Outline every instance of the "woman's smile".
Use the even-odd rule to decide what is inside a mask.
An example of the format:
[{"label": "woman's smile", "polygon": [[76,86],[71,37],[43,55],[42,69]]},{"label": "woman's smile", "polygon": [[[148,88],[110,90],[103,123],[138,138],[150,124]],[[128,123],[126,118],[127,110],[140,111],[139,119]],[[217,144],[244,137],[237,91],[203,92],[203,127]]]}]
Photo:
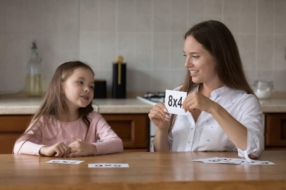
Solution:
[{"label": "woman's smile", "polygon": [[199,71],[197,70],[189,70],[190,72],[190,76],[192,77],[196,76]]}]

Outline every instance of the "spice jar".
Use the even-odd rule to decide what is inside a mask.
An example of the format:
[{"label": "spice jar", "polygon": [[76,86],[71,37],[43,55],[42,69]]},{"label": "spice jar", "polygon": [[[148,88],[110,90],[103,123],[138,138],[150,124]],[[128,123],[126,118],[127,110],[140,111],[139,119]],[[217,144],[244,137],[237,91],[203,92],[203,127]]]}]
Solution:
[{"label": "spice jar", "polygon": [[256,80],[253,86],[254,92],[256,96],[260,99],[267,99],[271,97],[272,93],[273,85],[272,81],[268,81]]}]

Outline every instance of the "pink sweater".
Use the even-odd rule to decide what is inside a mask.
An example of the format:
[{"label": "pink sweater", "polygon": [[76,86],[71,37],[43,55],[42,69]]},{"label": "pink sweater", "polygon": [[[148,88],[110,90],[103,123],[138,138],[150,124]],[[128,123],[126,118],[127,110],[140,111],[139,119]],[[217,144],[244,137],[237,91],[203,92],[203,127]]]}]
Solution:
[{"label": "pink sweater", "polygon": [[[15,144],[14,149],[14,154],[20,154],[39,155],[39,150],[44,146],[50,146],[59,142],[63,142],[68,145],[75,141],[71,138],[71,134],[84,140],[87,128],[85,124],[82,119],[77,119],[79,120],[68,122],[61,122],[57,120],[51,125],[43,127],[37,127],[37,126],[28,132],[30,134],[37,134],[41,137],[33,138],[28,141],[19,141]],[[119,152],[123,152],[123,146],[122,141],[112,129],[101,115],[95,112],[93,112],[88,115],[90,122],[90,126],[89,131],[86,137],[85,141],[90,143],[96,146],[97,151],[97,155],[101,154],[105,154]]]}]

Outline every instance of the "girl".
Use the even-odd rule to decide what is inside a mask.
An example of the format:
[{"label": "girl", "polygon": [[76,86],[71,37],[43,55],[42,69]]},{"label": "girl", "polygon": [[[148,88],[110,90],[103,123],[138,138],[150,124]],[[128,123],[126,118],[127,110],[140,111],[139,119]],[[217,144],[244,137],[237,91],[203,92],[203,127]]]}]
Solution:
[{"label": "girl", "polygon": [[154,106],[149,113],[149,117],[153,123],[157,126],[156,136],[154,142],[155,151],[234,151],[238,150],[239,156],[245,157],[246,159],[258,157],[264,148],[264,138],[263,134],[264,130],[262,119],[263,115],[261,110],[259,101],[248,84],[244,74],[242,65],[237,46],[233,37],[229,30],[223,23],[216,21],[205,21],[194,26],[185,34],[184,53],[186,57],[185,66],[187,69],[187,74],[183,85],[175,89],[176,90],[188,92],[188,96],[183,103],[183,108],[189,115],[173,115],[170,117],[164,104],[160,103]]},{"label": "girl", "polygon": [[124,151],[121,139],[115,133],[99,113],[93,112],[92,104],[94,84],[94,74],[91,68],[87,65],[78,61],[73,62],[68,62],[64,63],[58,67],[53,77],[43,102],[39,109],[34,116],[28,128],[25,132],[16,142],[14,146],[14,153],[19,154],[24,154],[61,157],[72,157],[105,154]]}]

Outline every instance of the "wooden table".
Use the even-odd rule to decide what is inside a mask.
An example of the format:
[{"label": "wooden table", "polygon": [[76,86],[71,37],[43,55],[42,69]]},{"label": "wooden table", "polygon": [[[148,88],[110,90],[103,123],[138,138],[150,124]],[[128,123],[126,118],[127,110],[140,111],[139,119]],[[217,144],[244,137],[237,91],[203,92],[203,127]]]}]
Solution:
[{"label": "wooden table", "polygon": [[[275,165],[261,165],[257,166],[251,165],[206,164],[199,162],[192,162],[193,159],[213,157],[228,157],[232,158],[237,157],[237,152],[199,152],[177,153],[160,153],[138,152],[105,155],[101,156],[76,158],[74,159],[86,161],[78,165],[45,164],[45,162],[56,158],[19,155],[0,155],[0,189],[47,189],[51,190],[64,189],[124,189],[128,190],[149,189],[174,189],[178,190],[185,189],[244,189],[286,189],[286,151],[264,151],[259,160],[267,160],[275,163]],[[101,169],[88,168],[88,163],[128,163],[130,167],[126,168]]]}]

